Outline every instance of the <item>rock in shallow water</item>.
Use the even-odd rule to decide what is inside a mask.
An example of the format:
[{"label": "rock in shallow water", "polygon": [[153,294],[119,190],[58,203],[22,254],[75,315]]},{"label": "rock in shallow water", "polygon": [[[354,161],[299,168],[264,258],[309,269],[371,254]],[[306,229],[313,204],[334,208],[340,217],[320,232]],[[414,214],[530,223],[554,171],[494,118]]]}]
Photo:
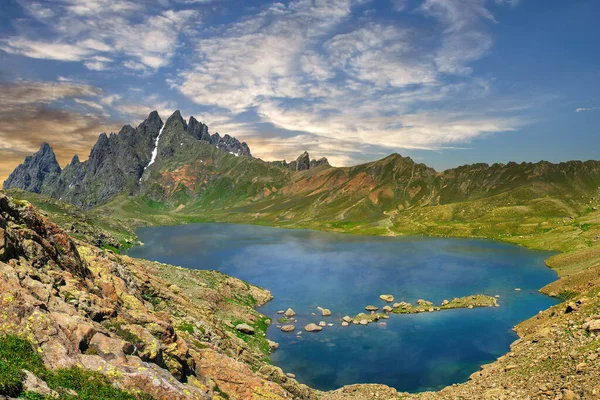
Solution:
[{"label": "rock in shallow water", "polygon": [[285,325],[280,328],[282,332],[291,332],[295,330],[295,326],[293,325]]},{"label": "rock in shallow water", "polygon": [[381,296],[380,294],[380,299],[386,302],[390,303],[394,301],[394,296],[389,294],[382,294]]},{"label": "rock in shallow water", "polygon": [[322,330],[322,327],[317,325],[313,323],[307,325],[303,328],[308,332],[317,332]]},{"label": "rock in shallow water", "polygon": [[288,308],[284,314],[284,316],[288,317],[289,318],[295,316],[296,314],[294,310],[290,308]]}]

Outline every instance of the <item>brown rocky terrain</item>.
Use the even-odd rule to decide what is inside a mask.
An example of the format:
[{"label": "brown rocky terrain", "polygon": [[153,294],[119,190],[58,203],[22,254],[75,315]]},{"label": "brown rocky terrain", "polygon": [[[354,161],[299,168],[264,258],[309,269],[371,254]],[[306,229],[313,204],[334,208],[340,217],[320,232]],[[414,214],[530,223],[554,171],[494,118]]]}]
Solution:
[{"label": "brown rocky terrain", "polygon": [[264,336],[270,320],[253,309],[272,298],[268,291],[214,271],[195,271],[121,256],[75,239],[23,201],[13,201],[0,192],[0,335],[14,334],[32,343],[49,369],[76,367],[102,372],[117,388],[158,399],[214,398],[219,399],[459,399],[600,399],[600,339],[600,252],[594,247],[558,255],[547,261],[562,278],[544,288],[543,292],[569,299],[518,325],[516,330],[520,337],[511,347],[510,352],[472,375],[468,382],[451,386],[440,391],[415,394],[401,393],[382,385],[352,385],[327,393],[315,391],[287,376],[280,369],[268,363],[269,343]]},{"label": "brown rocky terrain", "polygon": [[[143,393],[157,399],[252,398],[314,398],[312,391],[268,364],[268,344],[264,333],[269,320],[255,311],[253,307],[263,304],[272,297],[268,291],[216,272],[194,271],[122,257],[71,238],[62,229],[39,214],[27,202],[16,204],[0,193],[0,335],[16,335],[31,342],[49,369],[77,367],[100,372],[108,377],[113,385],[132,393]],[[255,329],[252,335],[239,332],[234,326],[243,322]]]}]

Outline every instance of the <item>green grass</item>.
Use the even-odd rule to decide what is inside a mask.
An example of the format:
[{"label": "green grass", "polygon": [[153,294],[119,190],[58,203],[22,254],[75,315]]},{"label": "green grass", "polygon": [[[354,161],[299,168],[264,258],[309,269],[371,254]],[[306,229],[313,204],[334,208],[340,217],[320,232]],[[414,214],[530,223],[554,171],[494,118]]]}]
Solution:
[{"label": "green grass", "polygon": [[[0,339],[0,394],[15,397],[20,397],[30,400],[37,400],[44,399],[44,397],[31,392],[24,393],[22,384],[24,377],[23,369],[27,370],[46,382],[50,388],[59,393],[60,399],[69,400],[81,399],[86,400],[150,400],[152,396],[140,394],[135,395],[115,388],[105,376],[97,372],[91,371],[76,367],[51,371],[44,366],[40,356],[34,349],[29,342],[14,335],[2,335]],[[76,392],[77,396],[68,395],[67,390],[72,390]]]}]

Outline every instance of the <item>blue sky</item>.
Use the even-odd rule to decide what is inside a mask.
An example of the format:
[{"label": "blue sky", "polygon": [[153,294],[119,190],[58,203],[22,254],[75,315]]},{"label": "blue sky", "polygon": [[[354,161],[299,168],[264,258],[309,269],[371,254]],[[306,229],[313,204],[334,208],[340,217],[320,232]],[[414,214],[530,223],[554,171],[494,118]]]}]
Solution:
[{"label": "blue sky", "polygon": [[410,156],[439,170],[467,163],[583,159],[599,159],[600,137],[600,26],[600,1],[593,0],[297,0],[284,2],[217,0],[44,0],[4,0],[0,6],[0,165],[1,177],[44,141],[51,142],[63,164],[77,151],[84,159],[101,131],[117,131],[124,122],[136,125],[154,108],[165,118],[176,109],[205,121],[213,132],[227,133],[247,142],[255,155],[267,160],[292,159],[306,149],[315,157],[327,156],[334,165],[350,165],[380,158],[394,152]]}]

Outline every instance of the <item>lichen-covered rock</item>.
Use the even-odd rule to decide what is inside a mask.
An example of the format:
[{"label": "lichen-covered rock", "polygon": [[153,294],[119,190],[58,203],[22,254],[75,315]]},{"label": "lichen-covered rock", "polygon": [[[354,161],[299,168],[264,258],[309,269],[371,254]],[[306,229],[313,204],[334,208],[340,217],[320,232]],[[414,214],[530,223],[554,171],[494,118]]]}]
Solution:
[{"label": "lichen-covered rock", "polygon": [[[230,398],[290,398],[290,392],[253,371],[268,363],[268,345],[263,326],[253,337],[252,343],[247,343],[226,327],[221,318],[229,320],[244,319],[249,327],[260,319],[266,324],[266,319],[245,302],[230,300],[252,298],[255,306],[263,305],[273,297],[269,292],[215,271],[194,271],[120,256],[74,240],[61,229],[37,213],[30,204],[23,202],[15,203],[0,192],[0,227],[3,241],[0,266],[0,334],[15,334],[28,338],[49,369],[78,366],[103,373],[117,386],[126,390],[146,393],[157,399],[204,399],[214,397],[216,387]],[[232,379],[240,384],[226,383]]]}]

